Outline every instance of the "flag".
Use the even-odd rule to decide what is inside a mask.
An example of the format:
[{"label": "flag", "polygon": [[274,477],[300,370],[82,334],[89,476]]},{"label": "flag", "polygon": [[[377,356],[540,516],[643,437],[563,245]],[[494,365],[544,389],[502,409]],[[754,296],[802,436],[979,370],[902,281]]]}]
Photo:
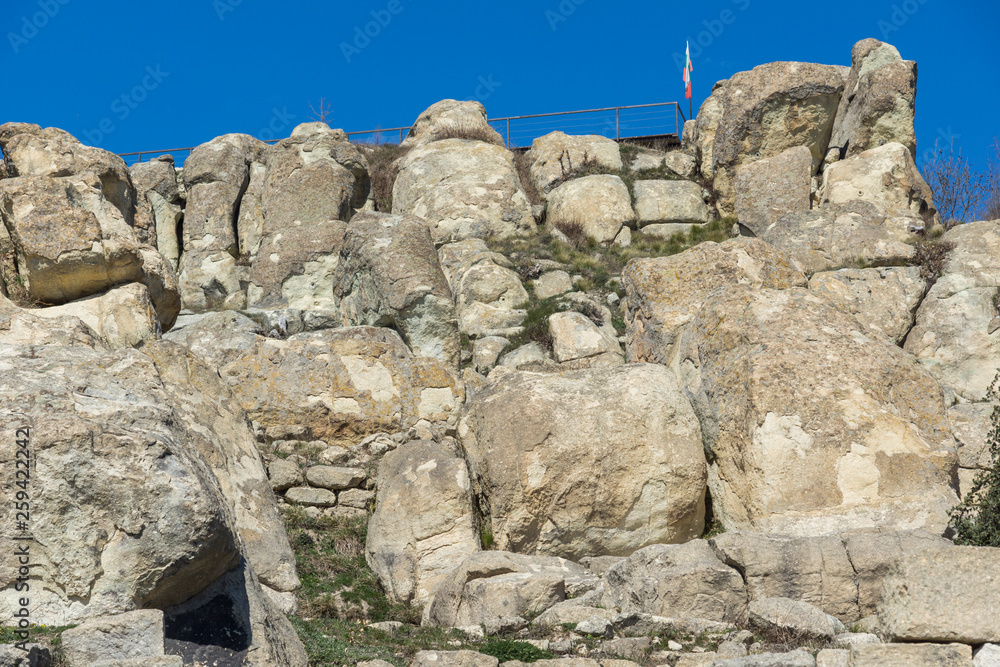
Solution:
[{"label": "flag", "polygon": [[686,41],[686,60],[683,75],[683,80],[685,84],[685,97],[690,100],[692,96],[691,87],[691,78],[690,73],[693,72],[693,66],[690,57],[689,43]]}]

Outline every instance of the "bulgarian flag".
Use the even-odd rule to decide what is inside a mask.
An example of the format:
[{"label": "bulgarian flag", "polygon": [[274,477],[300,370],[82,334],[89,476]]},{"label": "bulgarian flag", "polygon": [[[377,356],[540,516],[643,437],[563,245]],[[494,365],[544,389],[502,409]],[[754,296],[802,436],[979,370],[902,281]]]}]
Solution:
[{"label": "bulgarian flag", "polygon": [[686,61],[683,73],[683,80],[685,83],[685,95],[686,99],[691,99],[692,95],[691,86],[691,78],[690,74],[693,70],[693,66],[691,61],[690,54],[689,43],[686,41]]}]

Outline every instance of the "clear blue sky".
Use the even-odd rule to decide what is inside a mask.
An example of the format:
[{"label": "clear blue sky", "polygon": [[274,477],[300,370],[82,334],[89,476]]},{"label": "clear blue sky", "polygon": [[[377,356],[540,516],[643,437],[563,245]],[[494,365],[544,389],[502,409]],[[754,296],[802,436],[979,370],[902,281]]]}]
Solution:
[{"label": "clear blue sky", "polygon": [[310,119],[309,103],[325,96],[333,108],[332,126],[352,130],[409,125],[420,111],[440,98],[481,98],[491,117],[684,99],[681,74],[674,57],[690,38],[694,63],[695,110],[716,81],[770,60],[794,60],[849,65],[852,44],[868,36],[886,40],[919,65],[917,116],[918,154],[930,148],[937,137],[951,136],[978,163],[986,159],[988,145],[1000,132],[1000,4],[992,0],[840,0],[836,3],[751,0],[667,1],[547,0],[482,3],[434,0],[269,1],[261,0],[0,0],[0,60],[4,93],[0,103],[0,122],[25,121],[66,129],[82,140],[119,152],[195,145],[227,132],[287,136],[296,124]]}]

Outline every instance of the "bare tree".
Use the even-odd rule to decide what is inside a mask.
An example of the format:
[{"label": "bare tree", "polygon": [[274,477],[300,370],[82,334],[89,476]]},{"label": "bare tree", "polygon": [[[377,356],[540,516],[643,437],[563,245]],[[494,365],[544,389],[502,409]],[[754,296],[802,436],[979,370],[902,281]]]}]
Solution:
[{"label": "bare tree", "polygon": [[979,217],[984,220],[993,220],[1000,219],[1000,139],[994,139],[993,152],[990,157],[984,177],[984,195]]},{"label": "bare tree", "polygon": [[984,175],[976,172],[962,154],[960,149],[956,149],[952,139],[947,148],[941,148],[935,141],[935,146],[929,158],[925,159],[922,170],[924,177],[934,193],[934,202],[946,227],[950,228],[956,224],[967,221],[976,213],[982,202],[985,180]]},{"label": "bare tree", "polygon": [[313,120],[326,123],[328,118],[332,120],[332,106],[328,104],[323,96],[315,107],[310,101],[309,105]]}]

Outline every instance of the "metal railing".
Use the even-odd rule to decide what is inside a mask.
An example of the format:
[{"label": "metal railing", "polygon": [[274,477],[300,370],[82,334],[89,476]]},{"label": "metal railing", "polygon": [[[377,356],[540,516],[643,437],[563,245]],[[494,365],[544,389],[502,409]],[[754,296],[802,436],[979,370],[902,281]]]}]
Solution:
[{"label": "metal railing", "polygon": [[[670,137],[680,139],[686,118],[679,103],[675,102],[657,103],[506,117],[488,119],[488,123],[503,137],[507,148],[528,147],[534,139],[557,130],[572,134],[598,134],[618,141],[639,138]],[[377,128],[373,130],[346,132],[348,140],[358,143],[401,143],[412,126],[389,128]],[[141,162],[143,156],[188,153],[195,147],[140,151],[118,154],[124,158],[134,157],[136,162]],[[267,140],[271,145],[280,140]]]}]

